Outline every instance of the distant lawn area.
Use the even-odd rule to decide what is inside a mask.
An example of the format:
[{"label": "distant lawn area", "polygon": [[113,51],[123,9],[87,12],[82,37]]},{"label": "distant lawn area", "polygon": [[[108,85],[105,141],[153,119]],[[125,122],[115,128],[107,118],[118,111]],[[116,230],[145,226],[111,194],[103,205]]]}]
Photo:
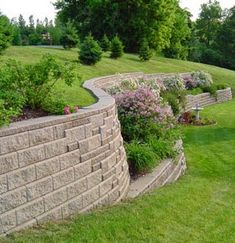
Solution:
[{"label": "distant lawn area", "polygon": [[64,98],[67,102],[72,105],[86,106],[95,102],[95,98],[87,91],[81,87],[81,83],[89,78],[107,75],[119,73],[132,72],[156,73],[185,72],[200,70],[206,71],[212,74],[214,82],[227,84],[235,90],[235,71],[233,71],[213,66],[202,64],[179,60],[165,58],[157,56],[153,57],[153,59],[147,62],[141,62],[137,55],[129,54],[125,54],[122,58],[115,60],[109,58],[109,53],[103,54],[102,61],[95,66],[88,66],[82,65],[77,62],[78,58],[78,54],[76,49],[70,50],[64,50],[60,48],[36,47],[24,47],[11,47],[7,49],[3,56],[0,56],[0,63],[8,58],[12,58],[20,61],[24,63],[35,63],[41,58],[43,54],[49,53],[55,56],[59,60],[63,62],[73,62],[78,64],[78,72],[83,80],[74,83],[72,87],[67,87],[62,83],[56,87],[57,94]]},{"label": "distant lawn area", "polygon": [[176,183],[154,191],[154,192],[109,208],[100,209],[88,214],[77,216],[73,219],[58,223],[49,223],[42,226],[37,229],[31,229],[17,233],[2,239],[0,242],[9,243],[43,243],[102,242],[158,242],[163,243],[167,242],[172,243],[192,242],[235,243],[235,113],[234,109],[235,105],[235,98],[232,101],[221,104],[208,107],[202,112],[203,115],[217,120],[217,125],[201,127],[183,127],[184,135],[184,144],[187,160],[187,164],[188,168],[186,174],[182,177]]}]

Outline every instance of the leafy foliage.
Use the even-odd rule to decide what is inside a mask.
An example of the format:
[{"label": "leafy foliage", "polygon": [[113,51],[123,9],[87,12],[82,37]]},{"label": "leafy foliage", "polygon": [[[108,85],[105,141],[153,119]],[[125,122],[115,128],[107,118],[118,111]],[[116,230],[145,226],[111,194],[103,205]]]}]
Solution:
[{"label": "leafy foliage", "polygon": [[72,23],[70,22],[68,22],[63,28],[62,30],[61,43],[65,49],[69,49],[74,47],[75,48],[79,41],[78,37],[77,32]]},{"label": "leafy foliage", "polygon": [[0,13],[0,54],[9,46],[12,40],[13,32],[12,25],[11,27],[10,23],[9,19],[5,16],[1,14],[1,11]]},{"label": "leafy foliage", "polygon": [[42,108],[46,111],[53,114],[63,113],[62,103],[64,106],[64,103],[54,93],[54,87],[60,80],[64,80],[67,85],[71,86],[73,81],[77,77],[74,71],[74,66],[69,64],[63,65],[59,63],[50,55],[44,55],[40,62],[34,65],[24,65],[11,59],[0,65],[0,97],[2,110],[1,113],[1,124],[9,122],[11,117],[21,114],[23,107],[27,106],[33,109],[38,108]]},{"label": "leafy foliage", "polygon": [[79,60],[84,64],[90,65],[94,65],[101,60],[102,56],[102,50],[97,41],[95,41],[91,34],[87,36],[81,46],[79,54]]}]

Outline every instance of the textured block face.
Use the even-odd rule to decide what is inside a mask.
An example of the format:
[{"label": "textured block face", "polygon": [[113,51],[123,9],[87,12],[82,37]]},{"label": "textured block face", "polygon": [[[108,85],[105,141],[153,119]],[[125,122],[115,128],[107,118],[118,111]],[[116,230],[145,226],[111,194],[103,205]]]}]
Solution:
[{"label": "textured block face", "polygon": [[60,172],[55,175],[53,175],[53,185],[54,189],[57,189],[66,185],[69,184],[69,183],[74,181],[74,168],[70,168],[66,170]]},{"label": "textured block face", "polygon": [[64,139],[60,139],[62,140],[57,140],[46,144],[44,145],[45,149],[45,153],[46,159],[51,158],[55,156],[60,155],[68,151],[67,150],[66,144]]},{"label": "textured block face", "polygon": [[28,221],[43,213],[44,211],[44,203],[42,199],[41,199],[37,201],[29,204],[29,205],[24,206],[17,210],[16,211],[17,224],[19,225]]},{"label": "textured block face", "polygon": [[52,175],[60,171],[60,162],[59,157],[51,159],[35,164],[36,172],[37,179],[42,179],[40,178],[46,177],[50,175]]},{"label": "textured block face", "polygon": [[12,154],[8,154],[0,156],[0,174],[6,173],[18,168],[18,162],[17,153],[10,153]]},{"label": "textured block face", "polygon": [[13,209],[20,205],[21,205],[27,202],[27,197],[26,188],[21,188],[23,189],[19,189],[5,193],[0,195],[0,214],[3,213],[4,213]]},{"label": "textured block face", "polygon": [[2,175],[4,176],[0,176],[0,194],[5,193],[3,192],[7,192],[7,179],[6,175]]},{"label": "textured block face", "polygon": [[51,141],[55,138],[54,137],[53,127],[47,127],[49,128],[45,128],[32,131],[29,132],[29,140],[30,146],[33,146],[44,143]]},{"label": "textured block face", "polygon": [[18,134],[10,136],[0,138],[0,154],[4,154],[14,152],[19,150],[22,149],[29,147],[29,140],[28,133],[20,133],[22,134]]},{"label": "textured block face", "polygon": [[97,148],[101,146],[101,138],[99,134],[97,135],[96,135],[90,138],[80,141],[79,142],[79,147],[81,154],[84,154],[96,149]]},{"label": "textured block face", "polygon": [[9,190],[11,190],[15,188],[17,188],[33,181],[36,180],[36,175],[35,166],[33,165],[28,167],[27,167],[14,171],[10,173],[9,172],[8,179],[8,184]]},{"label": "textured block face", "polygon": [[0,216],[0,234],[3,234],[15,227],[16,227],[16,216],[15,212],[12,212],[8,214],[4,214],[3,216]]},{"label": "textured block face", "polygon": [[80,158],[80,152],[79,150],[75,150],[75,151],[67,153],[61,156],[60,157],[61,170],[63,170],[70,167],[75,166],[75,165],[80,163],[81,159]]},{"label": "textured block face", "polygon": [[19,152],[18,153],[19,162],[19,166],[22,167],[41,161],[45,159],[45,156],[44,145],[41,145],[39,146],[28,148]]},{"label": "textured block face", "polygon": [[85,139],[86,135],[85,130],[86,132],[85,127],[86,126],[80,126],[82,127],[78,127],[66,130],[65,133],[66,137],[70,143],[71,142],[82,140]]},{"label": "textured block face", "polygon": [[91,160],[90,162],[90,160],[88,161],[75,166],[74,169],[75,175],[75,179],[77,180],[78,178],[78,180],[86,176],[92,172]]}]

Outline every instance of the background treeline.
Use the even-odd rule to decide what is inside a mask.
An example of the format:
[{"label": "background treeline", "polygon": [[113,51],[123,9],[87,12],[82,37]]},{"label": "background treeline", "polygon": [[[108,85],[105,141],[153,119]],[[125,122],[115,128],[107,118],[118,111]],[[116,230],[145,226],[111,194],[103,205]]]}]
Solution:
[{"label": "background treeline", "polygon": [[[28,26],[21,15],[18,20],[13,20],[9,25],[13,30],[12,41],[12,45],[62,45],[66,48],[74,47],[80,42],[84,42],[89,36],[97,40],[104,52],[111,49],[110,41],[118,36],[121,41],[125,52],[139,53],[141,60],[146,60],[150,59],[153,52],[172,58],[185,59],[235,69],[235,6],[230,9],[222,10],[218,1],[211,1],[201,5],[201,11],[197,21],[192,21],[190,12],[180,7],[178,0],[127,0],[123,1],[117,0],[78,0],[74,1],[68,0],[59,0],[54,4],[58,11],[57,17],[54,24],[46,18],[44,21],[38,21],[34,22],[33,16],[30,16]],[[0,16],[0,34],[1,32],[1,18],[7,18],[4,16]],[[10,38],[8,32],[8,43]]]}]

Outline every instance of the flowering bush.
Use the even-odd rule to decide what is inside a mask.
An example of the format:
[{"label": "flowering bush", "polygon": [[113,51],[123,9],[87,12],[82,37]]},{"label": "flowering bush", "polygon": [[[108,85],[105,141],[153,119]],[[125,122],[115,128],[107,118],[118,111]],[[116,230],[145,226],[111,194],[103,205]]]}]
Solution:
[{"label": "flowering bush", "polygon": [[166,119],[169,117],[172,117],[172,112],[170,107],[161,103],[161,99],[159,94],[154,93],[149,87],[142,87],[134,91],[129,91],[122,93],[118,94],[114,96],[118,107],[119,113],[134,116],[136,116],[148,118],[154,118],[154,120],[158,121]]},{"label": "flowering bush", "polygon": [[[212,78],[210,74],[203,71],[195,71],[197,72],[192,72],[191,74],[192,78],[191,82],[187,82],[189,83],[185,86],[187,86],[189,90],[190,89],[197,87],[210,87],[213,83],[213,82]],[[191,86],[192,88],[189,87]]]},{"label": "flowering bush", "polygon": [[113,95],[127,91],[133,91],[138,89],[139,88],[143,87],[147,87],[154,93],[158,96],[160,95],[160,91],[165,89],[164,85],[160,82],[155,81],[157,80],[151,79],[151,80],[136,78],[131,78],[122,80],[122,78],[120,75],[119,79],[120,84],[112,87],[106,90],[109,94]]},{"label": "flowering bush", "polygon": [[184,81],[179,75],[174,75],[176,76],[168,77],[167,77],[163,79],[163,83],[166,89],[166,90],[173,91],[178,91],[185,90],[185,86]]}]

